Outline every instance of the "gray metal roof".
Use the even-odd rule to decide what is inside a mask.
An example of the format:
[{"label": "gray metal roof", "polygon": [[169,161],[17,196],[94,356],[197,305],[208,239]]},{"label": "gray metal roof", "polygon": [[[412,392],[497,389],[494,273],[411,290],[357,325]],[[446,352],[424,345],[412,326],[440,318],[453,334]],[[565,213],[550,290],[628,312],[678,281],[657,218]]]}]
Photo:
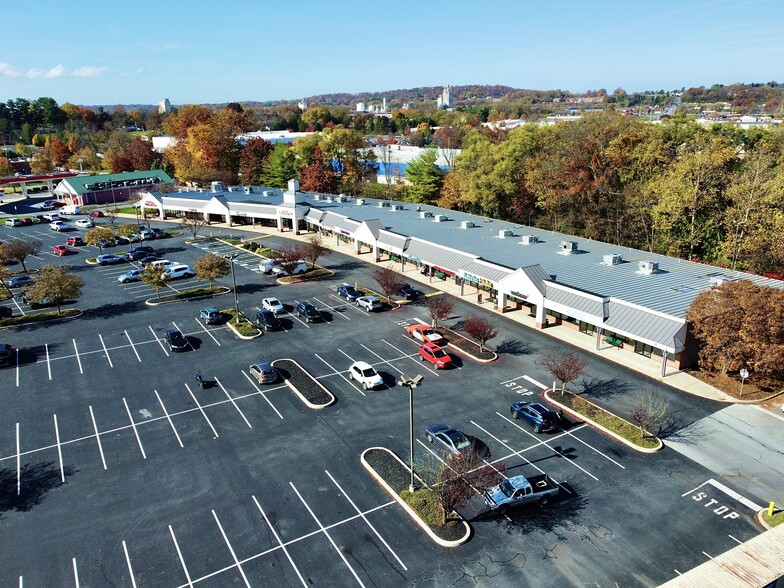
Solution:
[{"label": "gray metal roof", "polygon": [[[466,261],[476,257],[508,267],[523,267],[538,264],[559,282],[606,297],[614,297],[678,317],[684,317],[693,299],[711,286],[710,277],[714,274],[736,276],[760,284],[784,289],[784,282],[741,272],[731,272],[725,269],[554,232],[420,204],[421,211],[429,210],[434,214],[446,214],[450,220],[443,222],[420,218],[416,205],[402,202],[403,210],[392,211],[390,207],[377,207],[377,200],[365,199],[367,204],[315,202],[319,208],[346,215],[358,220],[380,219],[390,231],[465,252]],[[659,263],[660,274],[639,275],[637,261],[651,260]],[[559,245],[562,240],[577,241],[581,253],[559,255]],[[620,253],[626,262],[612,266],[603,265],[603,255]],[[519,244],[521,235],[538,235],[541,242],[530,245]],[[462,229],[459,222],[464,220],[472,220],[478,226],[470,229]],[[500,229],[510,229],[515,236],[502,239],[498,237]]]},{"label": "gray metal roof", "polygon": [[319,224],[321,220],[326,214],[322,211],[314,208],[310,208],[305,217],[305,220],[312,223]]},{"label": "gray metal roof", "polygon": [[545,294],[546,298],[545,305],[547,308],[547,302],[552,301],[594,316],[598,317],[600,320],[604,318],[604,302],[602,298],[597,299],[595,295],[588,294],[567,286],[558,284],[551,282],[545,282]]},{"label": "gray metal roof", "polygon": [[455,272],[476,258],[470,255],[412,237],[405,251],[406,255],[427,264]]},{"label": "gray metal roof", "polygon": [[546,281],[553,279],[540,265],[536,264],[534,265],[527,266],[520,268],[528,277],[532,283],[543,296],[546,290]]},{"label": "gray metal roof", "polygon": [[384,224],[378,219],[371,219],[365,221],[364,220],[365,224],[371,232],[376,239],[378,239],[380,230],[384,229]]},{"label": "gray metal roof", "polygon": [[276,207],[271,205],[264,206],[264,205],[241,203],[228,203],[228,206],[230,213],[243,213],[249,215],[259,215],[276,216],[277,212]]},{"label": "gray metal roof", "polygon": [[409,240],[406,236],[397,234],[387,230],[381,229],[378,235],[378,245],[387,250],[394,253],[401,255]]},{"label": "gray metal roof", "polygon": [[462,265],[460,268],[464,271],[475,276],[483,278],[493,282],[497,282],[511,274],[514,270],[500,267],[494,264],[490,265],[486,263],[482,263],[481,260],[471,260]]},{"label": "gray metal roof", "polygon": [[604,326],[621,334],[632,336],[636,341],[651,342],[665,347],[672,352],[679,352],[683,347],[686,329],[685,321],[672,318],[640,308],[626,304],[618,300],[610,299],[607,306],[608,315]]}]

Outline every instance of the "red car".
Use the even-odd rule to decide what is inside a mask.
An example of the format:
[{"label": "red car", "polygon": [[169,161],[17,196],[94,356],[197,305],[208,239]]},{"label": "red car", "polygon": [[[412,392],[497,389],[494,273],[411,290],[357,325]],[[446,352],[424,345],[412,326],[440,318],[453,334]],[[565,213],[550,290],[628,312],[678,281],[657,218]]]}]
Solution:
[{"label": "red car", "polygon": [[421,361],[428,361],[434,365],[438,369],[444,369],[452,366],[452,361],[451,356],[440,347],[432,343],[425,343],[420,348],[419,353]]},{"label": "red car", "polygon": [[72,250],[70,249],[65,245],[57,245],[52,248],[55,255],[68,255],[72,253]]},{"label": "red car", "polygon": [[90,212],[89,216],[92,217],[96,218],[97,217],[103,217],[104,215],[104,213],[103,212],[99,210],[95,210],[95,211]]},{"label": "red car", "polygon": [[71,236],[66,239],[66,244],[70,246],[83,246],[86,244],[85,243],[84,239],[80,236]]}]

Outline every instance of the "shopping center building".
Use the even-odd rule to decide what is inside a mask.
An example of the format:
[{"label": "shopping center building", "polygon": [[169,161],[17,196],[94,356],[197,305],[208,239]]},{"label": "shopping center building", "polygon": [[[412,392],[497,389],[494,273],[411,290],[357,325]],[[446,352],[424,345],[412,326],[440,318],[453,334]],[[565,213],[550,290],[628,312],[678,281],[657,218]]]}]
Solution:
[{"label": "shopping center building", "polygon": [[299,191],[298,181],[292,179],[287,190],[244,186],[226,187],[215,181],[210,189],[165,194],[146,192],[136,204],[162,218],[197,216],[213,222],[295,232],[318,232],[325,236],[325,245],[349,246],[372,262],[391,262],[405,270],[414,266],[438,288],[438,281],[450,281],[459,286],[461,294],[475,294],[491,301],[499,313],[522,312],[534,317],[536,326],[567,325],[595,340],[596,349],[610,345],[660,361],[662,378],[669,364],[676,369],[695,364],[698,347],[689,332],[685,314],[696,295],[714,285],[729,281],[748,280],[758,284],[784,289],[784,282],[758,276],[535,228],[424,205]]}]

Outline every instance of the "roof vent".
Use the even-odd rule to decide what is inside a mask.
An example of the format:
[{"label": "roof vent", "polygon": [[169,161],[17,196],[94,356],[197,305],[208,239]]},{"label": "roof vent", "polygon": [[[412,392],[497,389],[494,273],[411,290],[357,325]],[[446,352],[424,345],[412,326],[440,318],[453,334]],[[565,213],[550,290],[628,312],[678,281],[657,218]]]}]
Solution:
[{"label": "roof vent", "polygon": [[437,214],[439,215],[434,215],[434,222],[443,222],[447,221],[447,216],[443,214]]},{"label": "roof vent", "polygon": [[725,283],[739,282],[739,277],[734,277],[722,275],[718,275],[710,277],[710,282],[712,286],[719,286]]},{"label": "roof vent", "polygon": [[621,255],[617,254],[608,254],[603,256],[603,264],[609,266],[617,265],[622,263],[623,259]]},{"label": "roof vent", "polygon": [[650,260],[646,260],[642,261],[639,261],[639,268],[637,273],[644,275],[650,275],[654,274],[658,272],[658,263]]},{"label": "roof vent", "polygon": [[355,204],[360,206],[365,204],[365,200],[361,198],[357,198],[359,199],[356,199]]},{"label": "roof vent", "polygon": [[433,213],[430,211],[420,211],[419,214],[420,218],[424,219],[433,217]]},{"label": "roof vent", "polygon": [[499,230],[499,232],[498,237],[504,239],[502,238],[512,237],[514,232],[510,229],[501,229],[503,230]]},{"label": "roof vent", "polygon": [[560,246],[559,253],[563,255],[568,255],[573,253],[577,251],[577,241],[561,241]]},{"label": "roof vent", "polygon": [[520,243],[524,245],[529,245],[538,243],[538,235],[524,235],[521,237],[521,241]]}]

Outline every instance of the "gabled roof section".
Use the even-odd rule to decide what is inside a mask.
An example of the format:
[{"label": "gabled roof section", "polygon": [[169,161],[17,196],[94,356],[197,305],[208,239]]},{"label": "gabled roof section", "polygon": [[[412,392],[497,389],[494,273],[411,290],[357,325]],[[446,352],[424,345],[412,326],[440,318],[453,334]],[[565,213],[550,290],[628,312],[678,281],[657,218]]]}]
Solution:
[{"label": "gabled roof section", "polygon": [[[104,174],[92,176],[77,176],[63,180],[71,190],[77,194],[82,194],[98,190],[91,185],[111,182],[115,184],[115,188],[124,186],[118,186],[117,183],[122,182],[129,182],[128,187],[135,187],[131,182],[154,178],[159,181],[155,183],[173,183],[172,178],[162,170],[147,170],[143,171],[126,172],[115,174]],[[142,188],[150,184],[140,182],[137,185]]]},{"label": "gabled roof section", "polygon": [[535,264],[519,268],[530,280],[543,297],[546,291],[546,282],[552,279],[550,275],[539,264]]},{"label": "gabled roof section", "polygon": [[658,347],[663,347],[671,353],[677,353],[683,349],[686,332],[686,326],[685,319],[679,319],[617,299],[610,298],[607,307],[608,316],[603,326],[619,334],[630,337],[638,341]]}]

